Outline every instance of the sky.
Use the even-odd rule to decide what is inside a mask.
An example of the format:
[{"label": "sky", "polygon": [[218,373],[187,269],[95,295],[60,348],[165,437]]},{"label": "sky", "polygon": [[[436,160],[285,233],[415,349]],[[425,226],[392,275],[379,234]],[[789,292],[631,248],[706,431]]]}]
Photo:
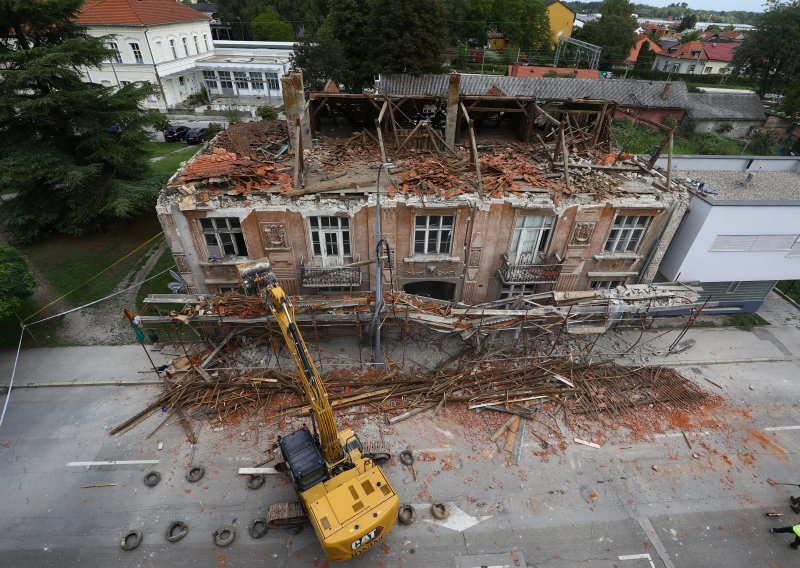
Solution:
[{"label": "sky", "polygon": [[706,9],[718,11],[734,11],[738,10],[758,12],[764,12],[764,7],[761,0],[635,0],[641,3],[662,7],[666,6],[677,1],[686,1],[690,8],[698,10]]}]

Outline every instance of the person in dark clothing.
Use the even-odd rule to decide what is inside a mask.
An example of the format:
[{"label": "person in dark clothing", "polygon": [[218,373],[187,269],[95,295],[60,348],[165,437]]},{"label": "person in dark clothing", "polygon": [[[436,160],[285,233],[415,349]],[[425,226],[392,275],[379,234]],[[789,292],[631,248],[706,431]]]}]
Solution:
[{"label": "person in dark clothing", "polygon": [[789,547],[796,550],[800,544],[800,524],[796,525],[777,528],[772,528],[769,530],[773,533],[794,533],[795,537],[794,541],[788,545]]}]

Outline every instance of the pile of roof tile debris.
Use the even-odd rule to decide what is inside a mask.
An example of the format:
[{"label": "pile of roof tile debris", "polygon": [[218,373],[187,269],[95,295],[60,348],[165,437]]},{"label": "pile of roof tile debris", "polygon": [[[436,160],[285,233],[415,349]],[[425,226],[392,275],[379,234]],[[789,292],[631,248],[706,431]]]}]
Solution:
[{"label": "pile of roof tile debris", "polygon": [[357,132],[345,140],[334,138],[320,137],[319,142],[310,153],[308,159],[318,164],[321,170],[329,174],[343,172],[353,168],[357,164],[367,165],[374,164],[379,165],[382,161],[380,151],[376,144],[372,141],[362,132]]}]

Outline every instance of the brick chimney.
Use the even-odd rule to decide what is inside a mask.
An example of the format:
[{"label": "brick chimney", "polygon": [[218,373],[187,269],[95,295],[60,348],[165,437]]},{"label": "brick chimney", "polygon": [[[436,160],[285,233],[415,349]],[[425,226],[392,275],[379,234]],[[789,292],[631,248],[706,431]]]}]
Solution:
[{"label": "brick chimney", "polygon": [[662,100],[666,100],[668,96],[671,87],[671,83],[665,83],[665,84],[661,93],[661,98]]}]

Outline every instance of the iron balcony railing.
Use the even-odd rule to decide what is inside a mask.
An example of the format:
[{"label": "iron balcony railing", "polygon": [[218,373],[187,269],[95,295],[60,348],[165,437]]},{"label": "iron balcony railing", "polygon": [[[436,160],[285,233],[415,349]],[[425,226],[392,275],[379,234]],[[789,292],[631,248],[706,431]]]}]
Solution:
[{"label": "iron balcony railing", "polygon": [[519,264],[511,262],[508,255],[503,254],[503,262],[499,271],[499,275],[503,284],[553,284],[557,282],[562,268],[562,264]]},{"label": "iron balcony railing", "polygon": [[307,266],[301,260],[300,269],[302,286],[314,288],[337,287],[348,287],[357,288],[361,286],[362,279],[362,275],[360,267],[327,267]]}]

